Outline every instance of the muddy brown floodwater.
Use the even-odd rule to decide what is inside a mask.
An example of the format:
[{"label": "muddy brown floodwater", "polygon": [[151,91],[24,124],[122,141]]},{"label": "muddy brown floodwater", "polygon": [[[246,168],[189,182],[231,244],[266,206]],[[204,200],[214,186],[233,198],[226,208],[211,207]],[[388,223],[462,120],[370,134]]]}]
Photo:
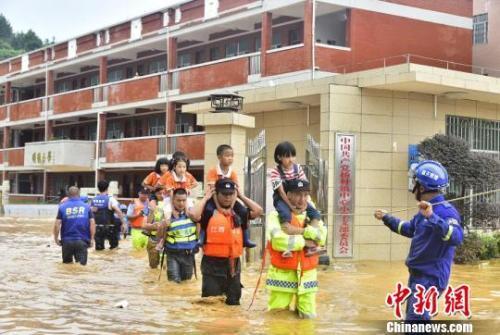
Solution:
[{"label": "muddy brown floodwater", "polygon": [[[88,266],[62,265],[60,248],[53,244],[51,234],[52,220],[0,218],[0,334],[156,334],[160,333],[273,334],[308,334],[381,333],[385,323],[372,321],[393,319],[392,310],[384,305],[385,296],[394,290],[397,281],[406,283],[408,275],[403,262],[338,262],[319,271],[318,316],[316,320],[297,320],[293,312],[283,311],[270,313],[266,311],[266,292],[262,283],[252,310],[247,311],[259,272],[259,263],[244,269],[242,280],[244,287],[241,307],[228,307],[219,299],[200,299],[201,279],[178,285],[167,282],[164,274],[158,283],[159,270],[149,270],[145,252],[132,252],[128,239],[121,242],[118,250],[100,252],[90,251]],[[451,285],[466,283],[471,286],[473,320],[488,334],[500,333],[500,260],[466,266],[453,266]],[[128,301],[128,308],[122,309],[113,306],[122,299]],[[439,311],[443,311],[443,299],[440,299]],[[450,319],[440,314],[437,319]]]}]

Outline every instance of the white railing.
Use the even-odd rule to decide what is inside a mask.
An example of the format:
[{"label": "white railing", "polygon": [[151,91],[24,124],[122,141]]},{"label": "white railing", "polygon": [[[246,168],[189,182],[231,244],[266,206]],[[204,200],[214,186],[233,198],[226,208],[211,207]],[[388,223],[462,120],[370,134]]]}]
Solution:
[{"label": "white railing", "polygon": [[179,72],[173,72],[172,75],[172,89],[179,89]]},{"label": "white railing", "polygon": [[254,55],[250,57],[249,58],[249,75],[261,74],[261,58],[260,54],[258,55]]}]

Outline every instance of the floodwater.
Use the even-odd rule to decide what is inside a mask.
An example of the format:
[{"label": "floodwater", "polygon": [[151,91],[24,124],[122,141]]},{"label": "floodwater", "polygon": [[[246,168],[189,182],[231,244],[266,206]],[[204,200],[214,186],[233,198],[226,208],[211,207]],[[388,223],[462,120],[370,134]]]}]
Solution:
[{"label": "floodwater", "polygon": [[[132,252],[128,240],[122,241],[118,250],[97,253],[91,249],[87,267],[61,264],[61,251],[52,241],[52,221],[44,219],[22,219],[0,218],[0,334],[156,334],[160,333],[273,334],[330,334],[361,333],[368,334],[383,333],[385,323],[372,320],[393,320],[392,310],[384,305],[385,296],[393,291],[398,281],[407,282],[407,272],[403,262],[339,262],[321,269],[319,274],[320,288],[317,298],[317,320],[298,320],[291,311],[266,312],[266,293],[262,282],[255,302],[250,311],[247,310],[259,273],[259,263],[245,268],[242,281],[244,288],[241,306],[226,306],[220,298],[200,299],[201,279],[178,285],[167,282],[165,272],[158,282],[159,270],[148,269],[146,252]],[[466,266],[453,266],[451,285],[470,284],[472,291],[471,305],[476,329],[478,324],[488,334],[498,332],[500,319],[500,260]],[[125,310],[113,306],[124,299],[129,303]],[[437,319],[450,319],[441,313]],[[438,309],[443,312],[443,298]]]}]

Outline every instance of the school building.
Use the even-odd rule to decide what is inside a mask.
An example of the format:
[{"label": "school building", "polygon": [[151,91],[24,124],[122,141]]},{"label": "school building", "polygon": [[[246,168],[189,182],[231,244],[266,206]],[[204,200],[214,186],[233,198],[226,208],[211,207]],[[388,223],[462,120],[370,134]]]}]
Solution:
[{"label": "school building", "polygon": [[[119,197],[131,197],[157,158],[182,149],[191,159],[191,169],[198,180],[203,180],[204,167],[216,164],[215,149],[218,144],[229,143],[235,148],[235,165],[248,190],[270,209],[269,198],[270,191],[265,182],[266,169],[274,167],[273,150],[278,141],[289,140],[296,144],[298,161],[305,165],[314,184],[313,194],[329,226],[329,252],[339,258],[395,260],[405,258],[409,245],[408,240],[394,234],[370,216],[376,208],[399,209],[415,206],[414,198],[408,191],[408,147],[438,132],[465,137],[478,150],[498,152],[500,131],[500,80],[476,73],[472,69],[472,0],[421,1],[417,0],[261,0],[196,0],[179,2],[176,6],[119,23],[0,63],[0,84],[3,88],[0,98],[0,128],[3,135],[2,163],[3,181],[9,181],[10,200],[45,199],[55,195],[68,184],[91,188],[101,178],[119,181]],[[244,98],[242,111],[213,113],[210,95],[236,94]],[[400,215],[407,218],[415,212],[411,210]]]}]

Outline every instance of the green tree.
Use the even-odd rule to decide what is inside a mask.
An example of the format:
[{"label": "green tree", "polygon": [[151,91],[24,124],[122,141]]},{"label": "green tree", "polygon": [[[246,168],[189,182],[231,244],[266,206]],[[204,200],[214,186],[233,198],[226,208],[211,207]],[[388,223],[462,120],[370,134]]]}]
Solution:
[{"label": "green tree", "polygon": [[1,15],[0,13],[0,40],[9,41],[11,40],[13,36],[13,32],[12,27],[9,22],[2,13]]},{"label": "green tree", "polygon": [[[471,151],[468,143],[460,138],[437,134],[434,137],[426,139],[419,144],[419,151],[425,159],[430,159],[439,161],[447,170],[451,181],[456,187],[457,193],[448,192],[447,198],[461,197],[466,195],[466,191],[472,188],[476,194],[488,190],[494,190],[500,188],[500,161],[494,159],[484,154]],[[463,224],[467,223],[471,215],[470,210],[472,206],[472,221],[474,226],[486,227],[497,226],[499,218],[500,204],[494,201],[495,198],[494,193],[492,196],[479,199],[471,199],[458,201],[454,203],[463,217]]]}]

